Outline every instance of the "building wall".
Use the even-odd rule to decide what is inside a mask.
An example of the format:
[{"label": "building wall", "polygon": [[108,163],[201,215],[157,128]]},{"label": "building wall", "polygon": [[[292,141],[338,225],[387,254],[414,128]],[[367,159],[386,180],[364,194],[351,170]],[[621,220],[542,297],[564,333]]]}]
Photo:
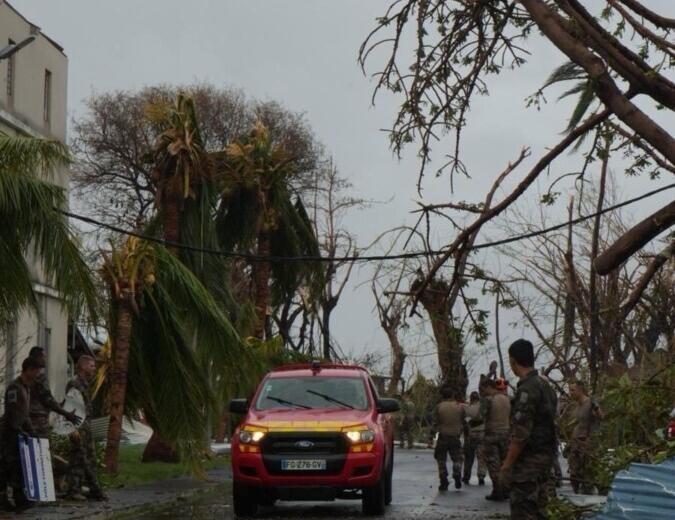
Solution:
[{"label": "building wall", "polygon": [[[11,40],[18,43],[31,35],[37,36],[35,41],[17,52],[13,58],[13,96],[8,96],[8,70],[9,60],[0,60],[0,132],[9,135],[22,135],[66,141],[67,113],[66,105],[68,60],[60,46],[43,34],[40,29],[21,16],[8,2],[0,0],[0,48],[4,48]],[[49,380],[55,395],[61,398],[66,383],[68,364],[67,346],[68,318],[55,292],[41,273],[40,265],[29,254],[28,259],[34,279],[34,286],[39,297],[40,312],[22,311],[14,323],[9,324],[0,335],[0,382],[6,384],[8,379],[18,375],[22,361],[32,346],[39,345],[46,348]],[[48,173],[46,178],[68,190],[68,170]],[[50,71],[49,118],[45,119],[45,71]]]}]

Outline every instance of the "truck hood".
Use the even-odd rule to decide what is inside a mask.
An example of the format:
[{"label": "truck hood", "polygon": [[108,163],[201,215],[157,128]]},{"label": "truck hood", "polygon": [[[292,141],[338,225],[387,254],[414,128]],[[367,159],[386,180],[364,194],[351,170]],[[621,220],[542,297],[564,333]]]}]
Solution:
[{"label": "truck hood", "polygon": [[298,430],[311,431],[339,431],[346,427],[367,424],[371,422],[371,411],[332,409],[292,410],[279,409],[262,411],[250,410],[246,423],[255,426],[263,427],[270,431],[294,431]]}]

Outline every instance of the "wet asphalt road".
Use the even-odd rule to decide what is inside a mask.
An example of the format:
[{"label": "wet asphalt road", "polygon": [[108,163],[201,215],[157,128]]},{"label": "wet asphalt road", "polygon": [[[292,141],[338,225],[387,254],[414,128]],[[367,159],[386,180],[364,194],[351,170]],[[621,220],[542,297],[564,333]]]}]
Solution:
[{"label": "wet asphalt road", "polygon": [[[423,519],[427,520],[454,519],[491,519],[508,518],[508,504],[485,501],[484,496],[490,492],[490,482],[488,478],[485,487],[479,487],[475,475],[472,479],[471,484],[459,490],[452,489],[442,493],[437,491],[437,469],[431,450],[403,450],[397,449],[395,459],[394,486],[394,496],[392,505],[388,507],[384,518],[394,520]],[[275,507],[262,509],[256,518],[317,520],[320,519],[349,519],[362,518],[360,501],[340,501],[324,503],[298,502],[278,502]],[[226,519],[234,519],[231,494],[228,487],[226,492],[211,494],[197,502],[173,507],[167,510],[145,515],[137,518],[145,520],[164,520],[193,519],[197,520]]]}]

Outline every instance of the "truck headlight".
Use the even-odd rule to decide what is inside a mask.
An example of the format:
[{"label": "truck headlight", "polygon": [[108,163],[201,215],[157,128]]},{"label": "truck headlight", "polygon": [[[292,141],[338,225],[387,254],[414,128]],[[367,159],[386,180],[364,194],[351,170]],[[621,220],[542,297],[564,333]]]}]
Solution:
[{"label": "truck headlight", "polygon": [[265,432],[259,431],[250,431],[244,429],[239,432],[239,441],[244,444],[255,444],[261,441],[265,437]]},{"label": "truck headlight", "polygon": [[375,438],[375,433],[371,430],[356,430],[354,431],[347,431],[346,434],[347,438],[353,443],[372,443]]}]

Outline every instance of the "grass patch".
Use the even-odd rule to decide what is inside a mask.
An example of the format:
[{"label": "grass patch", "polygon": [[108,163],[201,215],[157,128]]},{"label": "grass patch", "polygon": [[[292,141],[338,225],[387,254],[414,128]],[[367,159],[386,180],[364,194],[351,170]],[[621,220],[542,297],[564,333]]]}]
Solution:
[{"label": "grass patch", "polygon": [[[100,472],[101,483],[108,488],[118,488],[131,486],[183,476],[191,474],[190,468],[182,464],[162,463],[158,462],[146,463],[140,462],[145,445],[121,445],[119,455],[119,473],[114,476],[109,475],[104,472]],[[228,467],[230,460],[229,455],[220,455],[204,461],[204,471]]]}]

